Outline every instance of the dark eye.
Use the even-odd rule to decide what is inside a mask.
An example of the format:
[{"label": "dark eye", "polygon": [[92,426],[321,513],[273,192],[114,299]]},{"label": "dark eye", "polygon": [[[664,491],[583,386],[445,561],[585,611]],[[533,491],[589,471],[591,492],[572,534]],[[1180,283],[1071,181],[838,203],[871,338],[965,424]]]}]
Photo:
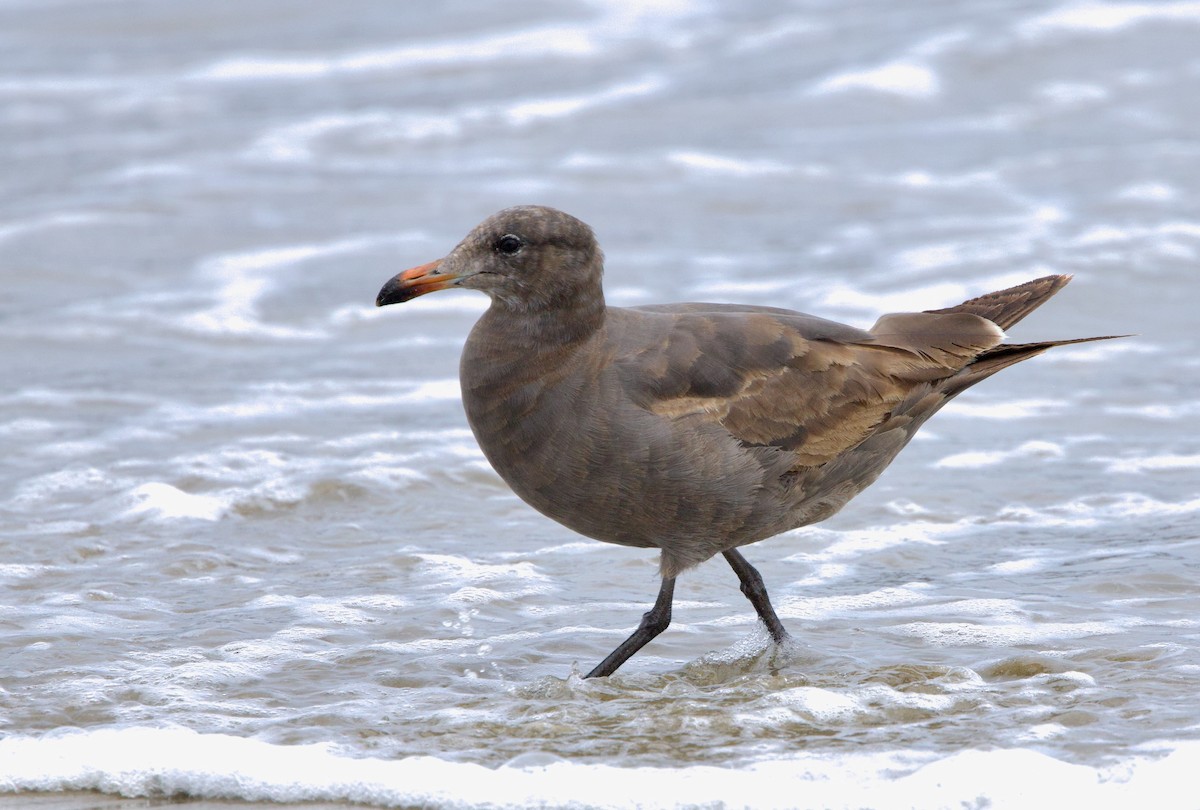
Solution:
[{"label": "dark eye", "polygon": [[521,238],[513,234],[506,234],[498,239],[495,244],[496,250],[502,253],[511,255],[516,253],[523,247],[524,243]]}]

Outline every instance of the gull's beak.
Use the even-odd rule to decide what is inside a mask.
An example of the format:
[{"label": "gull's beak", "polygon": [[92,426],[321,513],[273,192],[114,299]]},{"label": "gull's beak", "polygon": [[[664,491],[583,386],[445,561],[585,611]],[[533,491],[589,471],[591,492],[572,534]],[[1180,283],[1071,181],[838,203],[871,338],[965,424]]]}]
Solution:
[{"label": "gull's beak", "polygon": [[443,289],[453,285],[461,278],[454,273],[442,272],[440,268],[443,260],[438,260],[403,271],[384,284],[377,297],[376,304],[381,307],[392,304],[405,302],[421,295]]}]

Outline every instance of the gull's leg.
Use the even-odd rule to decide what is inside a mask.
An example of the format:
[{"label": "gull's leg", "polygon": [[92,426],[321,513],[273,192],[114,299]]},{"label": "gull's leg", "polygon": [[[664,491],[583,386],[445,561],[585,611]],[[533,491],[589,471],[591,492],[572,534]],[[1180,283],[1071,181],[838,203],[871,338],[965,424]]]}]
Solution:
[{"label": "gull's leg", "polygon": [[777,643],[782,643],[789,635],[776,614],[770,602],[768,594],[759,572],[736,550],[724,551],[725,557],[737,575],[741,583],[741,592],[747,597],[766,626],[773,640]]},{"label": "gull's leg", "polygon": [[644,614],[640,625],[634,632],[599,664],[584,677],[588,678],[609,676],[638,651],[667,628],[670,622],[675,578],[663,578],[659,593],[653,608]]}]

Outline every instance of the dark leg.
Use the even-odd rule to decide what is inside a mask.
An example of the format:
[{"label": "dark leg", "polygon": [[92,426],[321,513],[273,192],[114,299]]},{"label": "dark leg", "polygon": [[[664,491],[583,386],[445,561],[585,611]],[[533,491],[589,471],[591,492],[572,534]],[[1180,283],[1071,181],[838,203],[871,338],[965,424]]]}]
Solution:
[{"label": "dark leg", "polygon": [[675,578],[664,578],[656,601],[652,609],[643,615],[642,621],[638,629],[591,671],[584,678],[609,676],[639,650],[667,628],[670,622]]},{"label": "dark leg", "polygon": [[775,643],[782,643],[789,636],[770,603],[764,583],[758,571],[737,551],[732,549],[724,552],[725,557],[737,575],[741,583],[741,592],[747,597],[766,626]]}]

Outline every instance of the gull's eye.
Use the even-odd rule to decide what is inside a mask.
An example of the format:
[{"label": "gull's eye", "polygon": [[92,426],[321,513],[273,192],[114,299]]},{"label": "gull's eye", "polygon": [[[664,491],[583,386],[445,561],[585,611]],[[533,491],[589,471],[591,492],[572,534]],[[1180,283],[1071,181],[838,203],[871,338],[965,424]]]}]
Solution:
[{"label": "gull's eye", "polygon": [[495,244],[495,249],[501,253],[511,255],[515,254],[523,247],[524,243],[521,238],[513,234],[506,234],[498,239]]}]

